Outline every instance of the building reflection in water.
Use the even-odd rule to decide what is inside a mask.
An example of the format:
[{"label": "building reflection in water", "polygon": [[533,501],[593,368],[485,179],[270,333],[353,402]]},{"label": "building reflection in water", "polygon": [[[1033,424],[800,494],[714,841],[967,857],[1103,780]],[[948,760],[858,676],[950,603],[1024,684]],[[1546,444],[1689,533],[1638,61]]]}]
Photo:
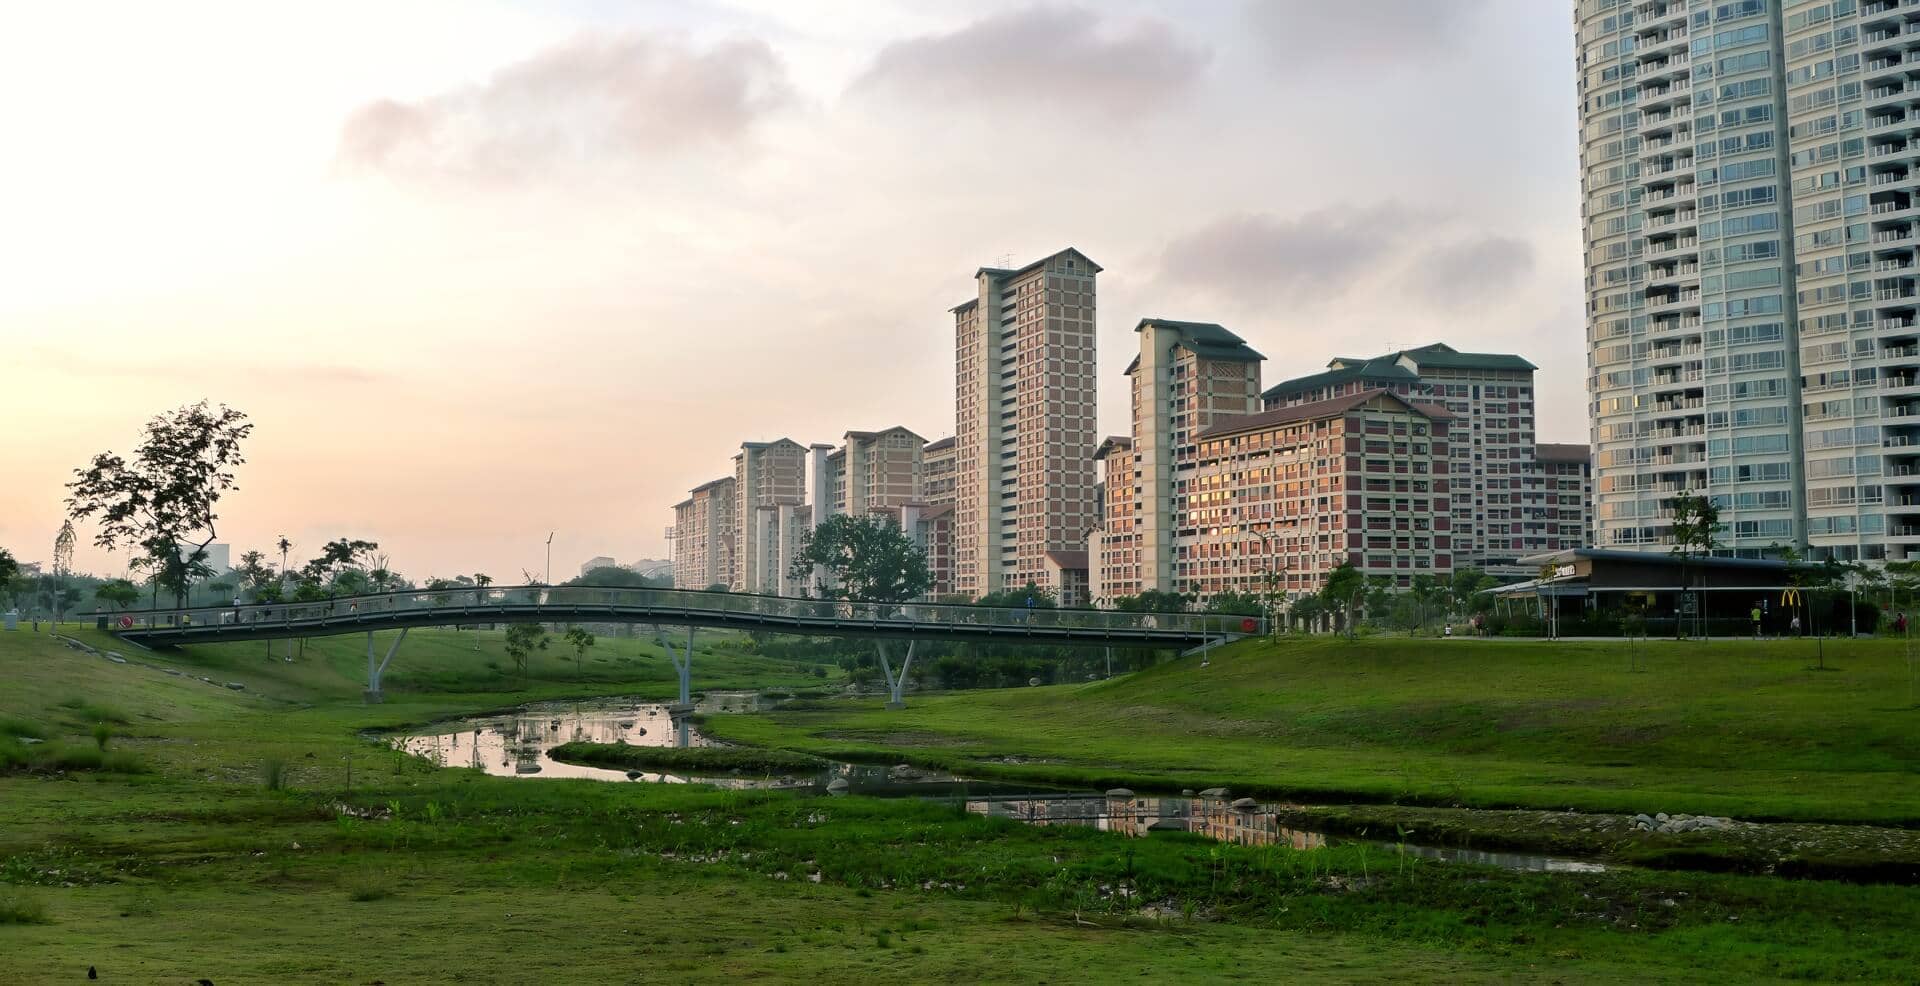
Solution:
[{"label": "building reflection in water", "polygon": [[1302,850],[1320,848],[1327,844],[1326,835],[1283,826],[1278,811],[1258,805],[1237,805],[1223,798],[1152,797],[1112,794],[1105,796],[1009,799],[979,799],[966,802],[967,811],[991,817],[1002,817],[1037,825],[1069,825],[1090,827],[1137,837],[1156,832],[1190,832],[1223,841],[1246,845],[1281,845]]}]

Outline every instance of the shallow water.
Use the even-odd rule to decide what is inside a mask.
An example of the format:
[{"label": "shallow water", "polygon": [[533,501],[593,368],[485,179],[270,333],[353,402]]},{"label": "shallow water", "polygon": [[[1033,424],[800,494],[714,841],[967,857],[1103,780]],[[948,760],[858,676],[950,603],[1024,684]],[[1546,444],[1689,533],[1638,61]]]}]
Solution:
[{"label": "shallow water", "polygon": [[[560,763],[547,755],[552,748],[568,742],[619,743],[640,746],[720,746],[661,703],[601,698],[589,701],[536,703],[513,712],[440,724],[431,731],[395,738],[394,746],[452,767],[475,767],[495,776],[582,778],[617,782],[700,783],[735,789],[777,789],[816,794],[853,794],[946,800],[974,813],[1040,825],[1075,825],[1139,836],[1162,832],[1187,832],[1236,844],[1288,846],[1302,851],[1350,841],[1430,859],[1532,871],[1573,873],[1605,871],[1603,864],[1524,853],[1481,851],[1344,839],[1281,824],[1281,811],[1295,806],[1230,801],[1226,798],[1076,792],[1039,785],[972,780],[945,772],[908,766],[832,763],[817,772],[764,776],[733,774],[714,776],[612,769]],[[772,707],[773,701],[757,692],[711,692],[694,706],[698,713],[754,712]]]}]

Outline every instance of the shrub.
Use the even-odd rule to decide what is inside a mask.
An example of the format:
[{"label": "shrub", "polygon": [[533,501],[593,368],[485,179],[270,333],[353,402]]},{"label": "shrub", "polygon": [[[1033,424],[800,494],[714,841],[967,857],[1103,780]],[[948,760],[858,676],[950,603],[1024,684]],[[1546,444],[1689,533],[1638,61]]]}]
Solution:
[{"label": "shrub", "polygon": [[264,788],[271,791],[283,790],[286,785],[286,765],[283,759],[276,757],[268,757],[261,764],[261,781]]},{"label": "shrub", "polygon": [[0,895],[0,925],[13,924],[39,924],[50,923],[44,902],[36,896],[30,896],[24,891],[15,889]]},{"label": "shrub", "polygon": [[394,889],[392,881],[384,871],[367,869],[347,881],[346,888],[349,900],[356,902],[369,902],[385,899],[394,895]]},{"label": "shrub", "polygon": [[46,728],[40,724],[31,720],[9,715],[0,715],[0,736],[30,737],[40,739],[46,739],[48,735]]},{"label": "shrub", "polygon": [[61,703],[60,707],[72,710],[83,722],[127,724],[131,721],[127,713],[116,707],[102,703],[98,703],[79,697],[72,697]]},{"label": "shrub", "polygon": [[104,722],[95,723],[92,734],[98,749],[103,752],[107,750],[108,744],[113,734],[111,728]]}]

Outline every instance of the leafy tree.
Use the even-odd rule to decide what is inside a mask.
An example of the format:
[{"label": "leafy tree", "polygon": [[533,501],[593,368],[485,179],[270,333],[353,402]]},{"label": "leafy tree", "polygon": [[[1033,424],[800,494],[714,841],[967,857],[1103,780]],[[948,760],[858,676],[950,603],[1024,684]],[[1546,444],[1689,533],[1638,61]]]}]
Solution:
[{"label": "leafy tree", "polygon": [[1115,598],[1114,603],[1115,609],[1131,612],[1183,613],[1194,600],[1192,595],[1160,590],[1146,590],[1135,596]]},{"label": "leafy tree", "polygon": [[97,586],[94,593],[96,601],[102,604],[111,606],[116,610],[124,610],[138,601],[140,591],[131,581],[124,579],[114,579]]},{"label": "leafy tree", "polygon": [[1479,568],[1469,567],[1454,572],[1449,586],[1451,599],[1456,613],[1462,616],[1468,615],[1480,602],[1480,597],[1500,583]]},{"label": "leafy tree", "polygon": [[1289,620],[1299,622],[1309,629],[1327,612],[1326,602],[1317,594],[1304,596],[1293,601],[1289,611]]},{"label": "leafy tree", "polygon": [[922,596],[931,584],[926,555],[897,525],[885,517],[837,514],[803,535],[790,570],[795,580],[804,580],[817,569],[825,573],[816,589],[821,597],[881,602],[901,602]]},{"label": "leafy tree", "polygon": [[581,677],[581,667],[585,652],[596,644],[596,639],[594,635],[585,629],[577,626],[569,626],[563,637],[565,643],[574,650],[576,665],[576,678]]},{"label": "leafy tree", "polygon": [[661,587],[662,583],[622,567],[614,566],[599,566],[574,579],[568,581],[562,584],[569,586],[615,587],[647,588]]},{"label": "leafy tree", "polygon": [[1377,621],[1385,617],[1389,610],[1395,590],[1395,582],[1391,576],[1379,574],[1366,575],[1365,604],[1366,616],[1371,621]]},{"label": "leafy tree", "polygon": [[[232,469],[245,462],[240,446],[253,427],[241,412],[222,405],[214,411],[204,401],[149,420],[143,441],[130,460],[110,451],[95,456],[87,468],[77,469],[66,503],[72,518],[96,518],[99,527],[93,543],[103,548],[139,547],[152,559],[176,559],[185,554],[185,569],[204,559],[207,546],[216,540],[217,505],[226,492],[237,489]],[[189,574],[175,570],[164,579],[183,607]]]},{"label": "leafy tree", "polygon": [[0,586],[9,585],[14,578],[18,576],[20,567],[16,559],[5,548],[0,548]]},{"label": "leafy tree", "polygon": [[1434,602],[1444,600],[1445,593],[1434,576],[1429,573],[1420,573],[1413,576],[1410,582],[1410,595],[1416,607],[1417,613],[1416,630],[1425,627],[1427,622],[1426,607]]},{"label": "leafy tree", "polygon": [[1350,560],[1345,560],[1328,575],[1320,593],[1323,600],[1329,607],[1343,613],[1347,633],[1350,638],[1355,635],[1355,613],[1359,599],[1365,587],[1365,580],[1361,572],[1353,566]]},{"label": "leafy tree", "polygon": [[1260,595],[1228,591],[1216,594],[1205,604],[1205,611],[1211,613],[1250,616],[1264,616],[1267,611],[1265,601]]},{"label": "leafy tree", "polygon": [[544,625],[533,623],[520,623],[509,626],[505,635],[505,649],[524,682],[528,675],[531,656],[536,652],[546,650],[551,643]]},{"label": "leafy tree", "polygon": [[332,595],[351,594],[367,591],[370,583],[367,577],[366,562],[371,553],[378,548],[378,543],[359,539],[339,538],[324,545],[321,555],[309,561],[301,570],[304,579],[329,587]]},{"label": "leafy tree", "polygon": [[476,573],[472,579],[473,584],[483,591],[494,582],[493,578],[485,573]]},{"label": "leafy tree", "polygon": [[1057,609],[1058,605],[1052,594],[1035,583],[1030,582],[1022,589],[1010,589],[984,594],[974,605],[1011,609]]},{"label": "leafy tree", "polygon": [[708,585],[704,591],[709,592],[726,593],[731,591],[728,583],[716,582]]},{"label": "leafy tree", "polygon": [[267,563],[265,554],[258,550],[249,550],[240,556],[240,563],[234,573],[243,589],[253,594],[255,601],[259,601],[263,589],[276,581],[276,573],[272,566]]},{"label": "leafy tree", "polygon": [[[1691,588],[1689,576],[1689,563],[1692,558],[1709,556],[1719,547],[1717,536],[1722,527],[1719,518],[1719,509],[1708,496],[1693,494],[1683,491],[1672,500],[1672,554],[1679,557],[1681,564],[1681,584],[1693,596],[1696,620],[1702,617],[1698,590]],[[1676,639],[1680,634],[1680,621],[1676,618]]]}]

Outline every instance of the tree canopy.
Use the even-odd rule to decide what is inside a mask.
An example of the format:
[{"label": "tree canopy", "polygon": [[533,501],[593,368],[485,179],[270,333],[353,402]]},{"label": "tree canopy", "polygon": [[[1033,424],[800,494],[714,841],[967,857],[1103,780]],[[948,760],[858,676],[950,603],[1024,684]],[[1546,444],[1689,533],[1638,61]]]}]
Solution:
[{"label": "tree canopy", "polygon": [[815,587],[820,597],[882,602],[901,602],[922,596],[932,584],[925,553],[890,519],[874,516],[855,516],[842,514],[831,517],[802,536],[790,572],[797,581],[807,581],[818,568],[824,574]]},{"label": "tree canopy", "polygon": [[108,550],[139,548],[154,571],[156,588],[167,587],[182,599],[209,545],[216,539],[217,505],[226,493],[237,489],[233,469],[245,462],[240,445],[253,429],[243,412],[220,405],[216,410],[203,401],[153,418],[147,423],[143,440],[130,459],[109,451],[95,455],[87,467],[76,469],[66,502],[71,518],[92,518],[99,525],[93,543]]}]

